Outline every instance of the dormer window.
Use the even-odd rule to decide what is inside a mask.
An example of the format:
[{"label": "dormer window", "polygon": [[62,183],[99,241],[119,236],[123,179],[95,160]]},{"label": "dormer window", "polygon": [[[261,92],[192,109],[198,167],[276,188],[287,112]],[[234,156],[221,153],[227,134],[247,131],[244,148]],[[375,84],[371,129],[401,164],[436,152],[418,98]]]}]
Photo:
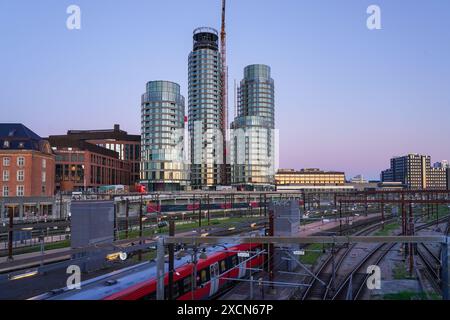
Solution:
[{"label": "dormer window", "polygon": [[20,142],[18,146],[20,148],[24,148],[24,142]]},{"label": "dormer window", "polygon": [[10,146],[9,141],[7,140],[5,140],[3,144],[4,149],[5,148],[9,148]]}]

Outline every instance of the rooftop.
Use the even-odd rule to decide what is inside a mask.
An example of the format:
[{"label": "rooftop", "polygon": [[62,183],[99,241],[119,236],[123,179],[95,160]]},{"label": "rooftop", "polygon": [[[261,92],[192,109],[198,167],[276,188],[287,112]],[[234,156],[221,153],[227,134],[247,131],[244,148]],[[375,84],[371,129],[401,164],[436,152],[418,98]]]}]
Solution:
[{"label": "rooftop", "polygon": [[0,150],[33,150],[42,152],[47,153],[52,153],[48,145],[48,142],[35,133],[23,124],[17,123],[0,123]]}]

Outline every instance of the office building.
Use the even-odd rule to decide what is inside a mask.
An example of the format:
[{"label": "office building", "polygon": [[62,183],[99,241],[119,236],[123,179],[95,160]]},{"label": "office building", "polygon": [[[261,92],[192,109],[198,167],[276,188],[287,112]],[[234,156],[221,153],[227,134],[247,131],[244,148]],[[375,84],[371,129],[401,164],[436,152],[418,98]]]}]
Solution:
[{"label": "office building", "polygon": [[119,152],[114,151],[89,142],[83,139],[78,139],[76,135],[69,134],[61,136],[50,136],[49,139],[52,149],[56,156],[56,168],[55,172],[56,186],[57,190],[63,192],[81,191],[98,192],[100,186],[119,185],[129,186],[132,185],[131,175],[132,169],[132,162],[120,159]]},{"label": "office building", "polygon": [[186,190],[189,185],[189,164],[185,161],[184,150],[185,139],[184,135],[185,127],[185,102],[184,98],[180,93],[180,86],[175,83],[167,81],[151,81],[147,83],[146,91],[142,96],[141,112],[142,150],[141,173],[141,183],[145,185],[148,191],[169,191]]},{"label": "office building", "polygon": [[[87,130],[69,130],[66,135],[60,136],[61,138],[82,141],[99,146],[118,153],[119,159],[129,163],[130,169],[130,184],[134,184],[139,181],[140,163],[140,135],[127,134],[129,133],[120,129],[120,125],[115,124],[113,129]],[[51,137],[55,140],[58,136]]]},{"label": "office building", "polygon": [[277,186],[288,185],[294,185],[317,186],[341,186],[345,184],[345,173],[336,171],[323,171],[319,169],[315,168],[309,168],[298,171],[291,169],[282,169],[278,170],[275,176],[275,182]]},{"label": "office building", "polygon": [[390,168],[381,172],[381,178],[382,182],[399,182],[409,189],[446,189],[447,183],[447,171],[445,167],[431,167],[431,159],[429,155],[411,154],[403,156],[395,157],[390,160]]},{"label": "office building", "polygon": [[269,190],[274,187],[275,169],[274,98],[274,81],[271,77],[271,71],[269,66],[257,64],[248,66],[244,70],[244,77],[240,84],[238,91],[238,106],[237,115],[231,125],[230,159],[231,165],[231,180],[233,185],[241,189],[252,190]]}]

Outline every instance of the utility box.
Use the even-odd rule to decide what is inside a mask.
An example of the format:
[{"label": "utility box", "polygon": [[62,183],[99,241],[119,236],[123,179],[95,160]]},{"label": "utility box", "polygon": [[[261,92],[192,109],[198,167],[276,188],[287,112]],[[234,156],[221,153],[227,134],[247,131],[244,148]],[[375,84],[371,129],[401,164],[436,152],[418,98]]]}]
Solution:
[{"label": "utility box", "polygon": [[287,200],[280,200],[272,201],[269,205],[269,211],[273,214],[274,222],[274,236],[291,236],[298,235],[300,224],[300,211],[298,201],[294,200]]},{"label": "utility box", "polygon": [[[114,240],[114,201],[73,201],[71,205],[71,248],[80,248],[98,244],[112,244]],[[93,271],[102,268],[105,264],[105,258],[108,251],[107,247],[93,251],[89,250],[74,255],[72,259],[81,259],[80,267],[85,272]]]},{"label": "utility box", "polygon": [[[273,214],[274,230],[274,236],[298,236],[301,218],[301,214],[298,200],[285,199],[273,201],[269,204],[269,212]],[[298,265],[293,259],[299,259],[296,256],[292,257],[293,253],[299,250],[299,244],[285,244],[276,246],[274,254],[275,263],[282,269],[292,273]]]}]

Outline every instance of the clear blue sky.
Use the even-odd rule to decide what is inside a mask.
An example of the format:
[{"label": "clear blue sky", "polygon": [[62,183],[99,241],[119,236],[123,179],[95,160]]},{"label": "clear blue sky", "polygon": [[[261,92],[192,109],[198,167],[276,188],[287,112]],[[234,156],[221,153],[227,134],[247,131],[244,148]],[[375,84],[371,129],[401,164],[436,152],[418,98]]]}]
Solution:
[{"label": "clear blue sky", "polygon": [[[293,168],[312,167],[345,171],[349,177],[360,172],[373,179],[387,166],[391,156],[411,152],[431,154],[433,161],[450,158],[450,0],[228,0],[228,54],[231,94],[234,79],[241,80],[244,66],[255,63],[263,63],[271,66],[276,85],[276,123],[280,133],[280,166]],[[187,96],[187,57],[191,49],[193,28],[200,26],[220,27],[220,0],[132,0],[126,1],[86,0],[0,0],[0,122],[22,122],[42,136],[64,133],[69,129],[111,128],[117,122],[128,132],[140,133],[140,97],[147,81],[165,79],[180,83],[183,95]],[[82,31],[66,30],[66,8],[71,4],[80,5],[82,12]],[[371,4],[380,5],[382,15],[382,30],[371,31],[366,28],[366,9]]]}]

